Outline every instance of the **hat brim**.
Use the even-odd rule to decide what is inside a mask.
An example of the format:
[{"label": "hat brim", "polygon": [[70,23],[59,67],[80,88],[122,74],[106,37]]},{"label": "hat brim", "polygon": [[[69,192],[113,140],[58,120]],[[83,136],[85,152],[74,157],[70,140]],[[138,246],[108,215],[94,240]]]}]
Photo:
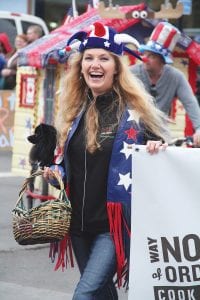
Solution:
[{"label": "hat brim", "polygon": [[171,59],[170,55],[165,56],[157,50],[147,45],[140,45],[139,50],[138,48],[139,52],[143,53],[144,51],[148,51],[158,54],[162,56],[165,62],[165,63],[170,64],[174,63],[173,62],[172,57]]}]

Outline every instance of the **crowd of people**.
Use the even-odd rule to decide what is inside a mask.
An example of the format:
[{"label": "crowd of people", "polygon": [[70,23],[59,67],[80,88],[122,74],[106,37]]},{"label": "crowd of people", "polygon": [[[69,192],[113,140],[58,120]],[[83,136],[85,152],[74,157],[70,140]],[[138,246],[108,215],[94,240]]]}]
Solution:
[{"label": "crowd of people", "polygon": [[14,44],[14,48],[11,44],[9,38],[6,33],[0,33],[0,89],[7,90],[15,88],[16,84],[17,61],[18,55],[18,51],[41,37],[42,37],[43,33],[42,28],[38,25],[32,25],[28,27],[26,34],[22,34],[16,35]]}]

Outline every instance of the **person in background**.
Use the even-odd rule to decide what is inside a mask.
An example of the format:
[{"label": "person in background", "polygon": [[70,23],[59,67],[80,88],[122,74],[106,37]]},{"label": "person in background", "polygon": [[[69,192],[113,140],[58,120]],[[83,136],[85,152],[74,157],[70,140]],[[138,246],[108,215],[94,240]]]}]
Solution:
[{"label": "person in background", "polygon": [[16,36],[15,41],[15,52],[9,59],[7,63],[8,68],[9,67],[16,66],[17,64],[17,60],[16,60],[18,52],[18,51],[28,45],[28,40],[26,34],[20,34]]},{"label": "person in background", "polygon": [[33,25],[29,26],[26,33],[28,42],[29,44],[35,41],[43,36],[43,32],[42,28],[38,25]]},{"label": "person in background", "polygon": [[73,300],[80,300],[99,299],[114,300],[118,299],[117,291],[112,278],[117,271],[119,286],[121,282],[123,273],[128,266],[130,241],[131,169],[131,154],[135,144],[146,144],[147,151],[152,154],[166,148],[169,133],[163,113],[155,107],[151,98],[137,79],[130,71],[128,66],[122,58],[123,51],[131,51],[134,56],[138,57],[134,51],[126,47],[126,43],[136,43],[135,39],[126,34],[120,35],[111,28],[96,22],[89,33],[82,31],[75,34],[68,40],[67,49],[74,48],[79,49],[69,58],[69,69],[63,82],[62,92],[57,121],[58,141],[59,148],[64,158],[62,165],[53,166],[44,168],[44,178],[51,183],[53,179],[53,170],[63,173],[66,187],[69,183],[69,197],[72,207],[72,216],[70,230],[70,236],[74,252],[81,275],[73,296]]},{"label": "person in background", "polygon": [[143,83],[147,91],[151,93],[155,100],[157,107],[169,116],[172,102],[176,97],[180,100],[192,122],[194,130],[193,138],[195,146],[200,146],[200,108],[197,100],[192,91],[191,87],[183,73],[174,67],[170,65],[172,62],[171,54],[180,37],[180,33],[177,28],[167,22],[160,22],[154,29],[146,45],[141,45],[138,50],[146,56],[146,61],[141,64],[136,64],[131,66],[131,70]]},{"label": "person in background", "polygon": [[4,89],[12,89],[15,87],[16,83],[17,62],[18,52],[21,48],[25,47],[28,43],[28,42],[27,38],[25,34],[19,34],[21,35],[17,35],[15,39],[15,52],[8,60],[6,65],[3,69],[1,73],[4,78]]},{"label": "person in background", "polygon": [[5,66],[6,66],[7,62],[7,61],[9,57],[13,51],[12,47],[10,43],[9,38],[6,33],[0,33],[0,89],[3,89],[4,87],[4,77],[2,75],[2,71]]},{"label": "person in background", "polygon": [[3,46],[0,41],[0,73],[1,71],[4,67],[6,65],[6,61],[5,54],[3,52]]}]

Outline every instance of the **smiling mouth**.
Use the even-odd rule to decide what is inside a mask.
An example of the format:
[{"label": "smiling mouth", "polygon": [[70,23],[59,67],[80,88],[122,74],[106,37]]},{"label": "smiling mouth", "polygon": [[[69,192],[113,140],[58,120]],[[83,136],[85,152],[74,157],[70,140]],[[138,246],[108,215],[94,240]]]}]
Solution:
[{"label": "smiling mouth", "polygon": [[92,79],[99,79],[103,78],[104,75],[102,74],[91,73],[89,74]]}]

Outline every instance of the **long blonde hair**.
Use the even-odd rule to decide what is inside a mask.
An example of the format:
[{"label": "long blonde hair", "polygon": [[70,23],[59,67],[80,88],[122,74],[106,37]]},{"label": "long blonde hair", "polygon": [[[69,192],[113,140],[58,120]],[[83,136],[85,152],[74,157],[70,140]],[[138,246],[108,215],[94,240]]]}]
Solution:
[{"label": "long blonde hair", "polygon": [[[165,115],[155,107],[152,97],[147,93],[143,85],[131,72],[128,66],[120,56],[113,55],[116,64],[117,72],[114,78],[113,89],[117,96],[118,102],[118,115],[121,116],[125,106],[135,110],[139,115],[141,120],[145,125],[147,129],[164,140],[168,140],[170,135],[167,128]],[[56,125],[59,135],[59,144],[61,148],[63,148],[70,128],[73,121],[83,108],[87,102],[88,94],[88,88],[84,80],[81,75],[81,64],[83,55],[80,53],[75,53],[69,62],[69,68],[63,80],[63,85],[60,97],[59,112],[56,121]],[[95,101],[92,101],[86,113],[86,147],[88,151],[93,152],[100,147],[97,140],[98,126],[98,114],[95,107]]]}]

